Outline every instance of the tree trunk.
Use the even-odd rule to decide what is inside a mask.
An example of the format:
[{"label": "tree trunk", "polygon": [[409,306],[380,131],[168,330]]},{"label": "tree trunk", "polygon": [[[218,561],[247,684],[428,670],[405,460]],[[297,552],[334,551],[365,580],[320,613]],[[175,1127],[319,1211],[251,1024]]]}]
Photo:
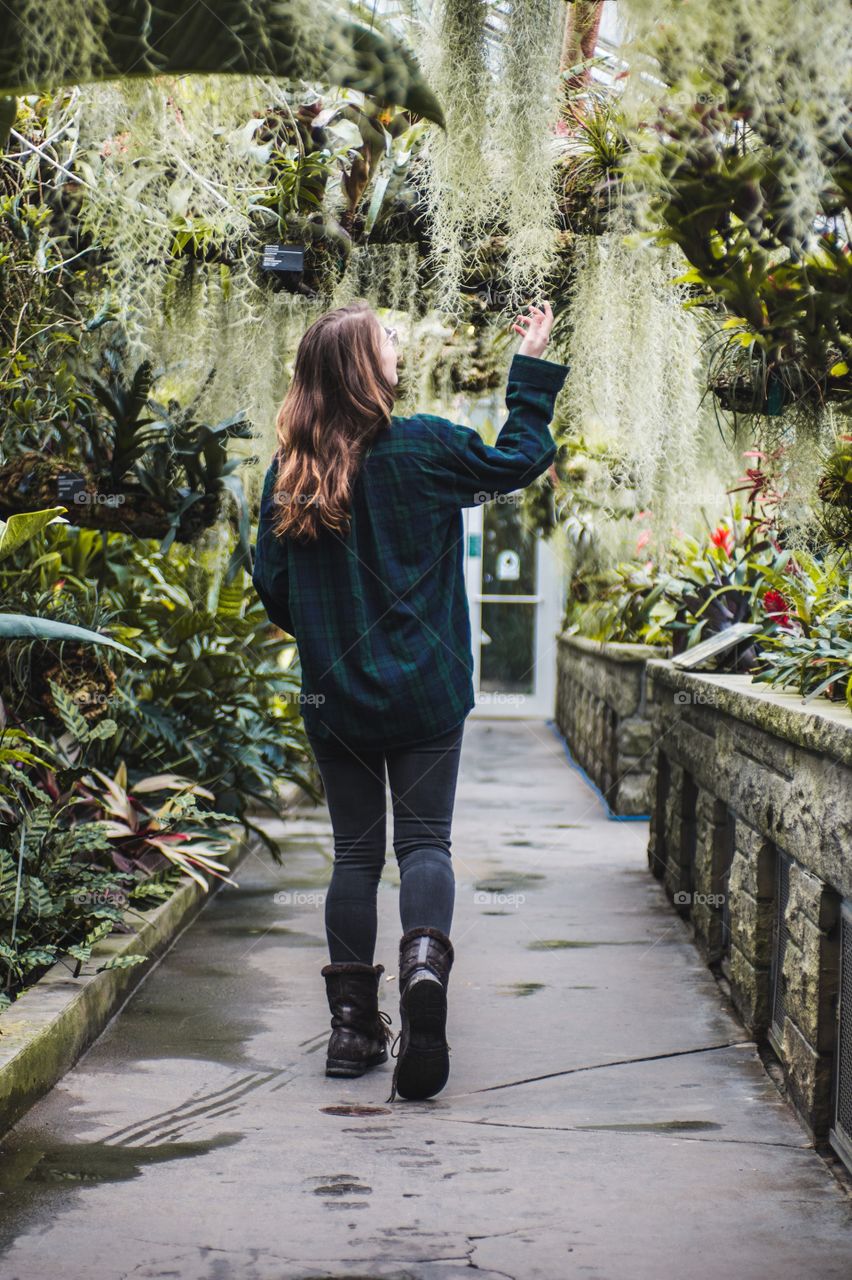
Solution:
[{"label": "tree trunk", "polygon": [[[560,71],[564,72],[581,62],[594,56],[598,36],[602,18],[604,0],[575,0],[575,3],[567,5],[567,9],[562,50],[560,61]],[[590,80],[590,72],[586,67],[583,72],[564,81],[567,93],[581,88]]]}]

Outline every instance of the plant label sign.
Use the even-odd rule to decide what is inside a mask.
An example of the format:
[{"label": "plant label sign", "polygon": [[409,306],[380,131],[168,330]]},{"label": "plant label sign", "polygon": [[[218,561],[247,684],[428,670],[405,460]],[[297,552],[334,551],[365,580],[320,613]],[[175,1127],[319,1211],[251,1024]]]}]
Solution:
[{"label": "plant label sign", "polygon": [[682,669],[700,669],[713,658],[725,653],[742,641],[750,637],[761,630],[760,624],[737,623],[710,637],[671,659],[672,665]]},{"label": "plant label sign", "polygon": [[304,268],[304,246],[296,245],[269,244],[263,247],[261,266],[263,270],[273,272],[301,272]]}]

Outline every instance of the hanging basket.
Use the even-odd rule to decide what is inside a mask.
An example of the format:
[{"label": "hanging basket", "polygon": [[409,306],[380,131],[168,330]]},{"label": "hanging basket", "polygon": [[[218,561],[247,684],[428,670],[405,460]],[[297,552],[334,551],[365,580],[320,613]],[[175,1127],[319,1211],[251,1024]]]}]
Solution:
[{"label": "hanging basket", "polygon": [[831,362],[828,371],[815,372],[805,360],[788,359],[767,368],[765,377],[749,378],[749,365],[734,372],[725,372],[711,382],[711,389],[724,409],[747,415],[758,415],[766,417],[779,417],[793,404],[818,410],[828,402],[852,404],[852,379],[838,351],[834,349],[826,358]]},{"label": "hanging basket", "polygon": [[790,401],[787,389],[779,377],[770,371],[766,381],[765,393],[761,394],[760,390],[742,374],[730,379],[718,380],[712,384],[711,389],[722,407],[728,411],[745,415],[772,417],[781,416],[785,407]]}]

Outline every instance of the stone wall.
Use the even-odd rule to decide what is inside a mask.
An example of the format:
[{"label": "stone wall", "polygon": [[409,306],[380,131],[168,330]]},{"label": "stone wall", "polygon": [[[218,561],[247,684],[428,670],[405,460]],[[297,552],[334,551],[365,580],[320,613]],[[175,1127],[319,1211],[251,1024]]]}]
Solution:
[{"label": "stone wall", "polygon": [[649,657],[660,657],[660,649],[643,645],[599,643],[572,635],[561,635],[558,642],[556,720],[574,758],[602,791],[613,813],[620,815],[648,814],[650,806],[649,791],[652,733],[646,714],[645,665]]},{"label": "stone wall", "polygon": [[733,1000],[756,1040],[770,1039],[784,1067],[791,1097],[814,1137],[826,1135],[832,1124],[839,974],[840,904],[852,896],[852,716],[846,708],[820,699],[805,705],[799,695],[772,693],[746,676],[716,676],[682,673],[667,662],[651,661],[647,668],[648,707],[655,735],[649,861],[652,871],[662,880],[677,910],[693,923],[696,941],[709,963],[719,963],[729,978]]}]

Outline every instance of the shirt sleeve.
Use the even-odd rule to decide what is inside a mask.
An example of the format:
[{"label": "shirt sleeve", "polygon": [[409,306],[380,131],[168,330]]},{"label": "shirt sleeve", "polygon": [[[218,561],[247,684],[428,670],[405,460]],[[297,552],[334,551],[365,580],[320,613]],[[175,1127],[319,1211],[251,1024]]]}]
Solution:
[{"label": "shirt sleeve", "polygon": [[428,451],[421,463],[429,485],[441,498],[458,507],[475,506],[506,493],[525,487],[548,469],[556,455],[557,449],[549,430],[556,398],[568,373],[568,366],[519,354],[514,356],[510,369],[506,393],[507,418],[493,446],[487,445],[475,430],[429,415],[418,415],[444,447]]},{"label": "shirt sleeve", "polygon": [[277,472],[274,460],[266,473],[260,507],[252,581],[272,623],[290,635],[294,635],[289,603],[289,577],[286,541],[273,532],[272,525],[275,509],[273,499],[273,489]]}]

